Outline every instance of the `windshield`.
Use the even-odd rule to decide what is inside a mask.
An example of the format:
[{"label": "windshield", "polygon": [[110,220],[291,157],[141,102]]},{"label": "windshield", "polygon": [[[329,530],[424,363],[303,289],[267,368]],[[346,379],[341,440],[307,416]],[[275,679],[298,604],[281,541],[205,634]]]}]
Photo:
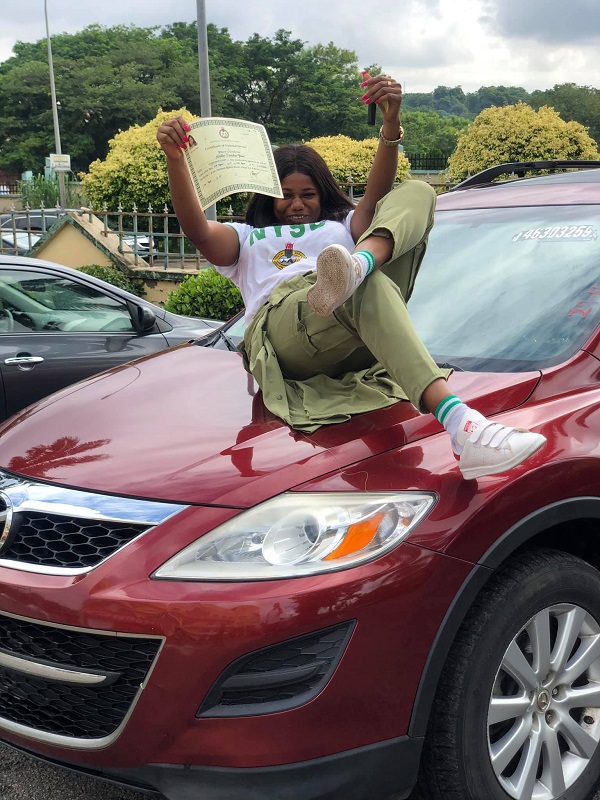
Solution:
[{"label": "windshield", "polygon": [[421,337],[436,361],[476,371],[526,371],[561,363],[582,346],[598,324],[600,308],[600,206],[567,206],[438,211],[426,254],[409,305],[411,316]]}]

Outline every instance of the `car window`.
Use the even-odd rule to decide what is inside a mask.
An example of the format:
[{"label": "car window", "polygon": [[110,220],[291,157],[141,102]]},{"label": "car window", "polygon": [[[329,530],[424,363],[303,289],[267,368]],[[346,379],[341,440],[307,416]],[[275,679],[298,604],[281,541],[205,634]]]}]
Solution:
[{"label": "car window", "polygon": [[600,322],[600,206],[557,207],[438,211],[426,255],[409,304],[411,316],[420,335],[438,363],[447,362],[472,370],[523,371],[561,363],[580,348]]},{"label": "car window", "polygon": [[28,330],[42,332],[55,331],[110,331],[131,332],[135,331],[127,305],[95,288],[65,277],[39,272],[25,272],[17,270],[2,270],[0,274],[0,333]]}]

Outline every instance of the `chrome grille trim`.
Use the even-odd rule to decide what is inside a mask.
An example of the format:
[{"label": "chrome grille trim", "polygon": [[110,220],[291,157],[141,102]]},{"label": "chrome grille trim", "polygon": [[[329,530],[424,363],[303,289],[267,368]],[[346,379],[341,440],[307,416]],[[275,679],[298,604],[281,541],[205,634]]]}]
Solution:
[{"label": "chrome grille trim", "polygon": [[164,636],[140,634],[101,630],[76,626],[69,626],[14,614],[7,612],[2,612],[0,618],[6,617],[21,621],[65,631],[86,633],[98,636],[133,639],[154,640],[159,643],[156,654],[146,674],[145,679],[141,682],[128,710],[120,724],[110,735],[94,739],[73,737],[43,731],[11,721],[0,716],[0,731],[5,731],[43,744],[54,745],[75,750],[100,750],[112,744],[120,735],[127,724],[138,702],[142,692],[147,685],[153,672],[166,640]]},{"label": "chrome grille trim", "polygon": [[[0,528],[5,520],[0,537],[0,567],[31,573],[66,577],[86,574],[101,565],[157,525],[186,509],[188,505],[115,496],[81,490],[71,489],[25,479],[0,470],[0,507]],[[11,548],[11,542],[16,534],[11,532],[11,523],[14,531],[18,526],[17,520],[28,514],[48,514],[68,520],[88,520],[92,523],[112,523],[135,526],[140,531],[126,541],[119,543],[108,553],[100,553],[96,563],[71,566],[64,566],[54,563],[44,564],[42,558],[28,561],[26,557],[19,558]]]}]

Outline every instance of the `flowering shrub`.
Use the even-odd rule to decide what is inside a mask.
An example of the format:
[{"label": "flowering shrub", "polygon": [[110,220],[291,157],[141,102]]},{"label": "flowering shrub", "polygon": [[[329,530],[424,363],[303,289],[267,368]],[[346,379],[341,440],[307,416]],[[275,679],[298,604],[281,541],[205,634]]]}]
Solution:
[{"label": "flowering shrub", "polygon": [[572,121],[566,123],[552,107],[544,106],[536,112],[527,104],[520,102],[515,105],[487,108],[480,113],[466,132],[459,136],[457,146],[449,161],[450,178],[459,180],[496,164],[533,160],[600,159],[598,147],[582,124]]},{"label": "flowering shrub", "polygon": [[135,203],[141,212],[151,203],[155,211],[161,211],[165,204],[170,205],[170,199],[166,163],[162,149],[156,139],[156,133],[159,126],[163,121],[180,115],[189,121],[194,116],[184,108],[176,111],[160,111],[153,120],[143,126],[135,125],[124,131],[120,131],[109,143],[109,151],[104,161],[98,160],[91,163],[87,174],[81,173],[80,178],[86,196],[93,207],[99,210],[105,202],[109,209],[116,209],[120,201],[124,209],[130,209]]},{"label": "flowering shrub", "polygon": [[[305,143],[314,148],[324,159],[335,178],[340,183],[346,183],[350,174],[354,182],[361,183],[366,182],[368,175],[378,144],[378,138],[356,141],[342,135],[319,137]],[[403,153],[400,153],[397,174],[397,180],[403,182],[406,178],[410,167],[410,163]]]}]

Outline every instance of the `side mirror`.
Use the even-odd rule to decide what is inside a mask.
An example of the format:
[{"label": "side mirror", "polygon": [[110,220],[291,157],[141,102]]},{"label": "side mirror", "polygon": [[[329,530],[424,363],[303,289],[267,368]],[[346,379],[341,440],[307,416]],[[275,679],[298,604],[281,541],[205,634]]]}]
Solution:
[{"label": "side mirror", "polygon": [[156,323],[156,317],[153,311],[145,306],[132,304],[130,308],[132,314],[132,318],[136,331],[140,334],[145,333],[153,329]]}]

